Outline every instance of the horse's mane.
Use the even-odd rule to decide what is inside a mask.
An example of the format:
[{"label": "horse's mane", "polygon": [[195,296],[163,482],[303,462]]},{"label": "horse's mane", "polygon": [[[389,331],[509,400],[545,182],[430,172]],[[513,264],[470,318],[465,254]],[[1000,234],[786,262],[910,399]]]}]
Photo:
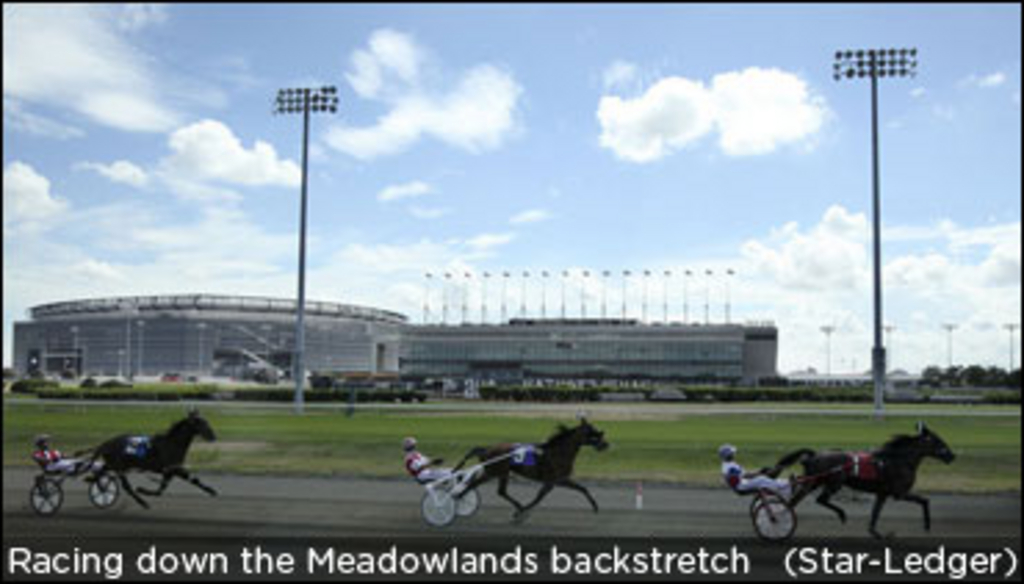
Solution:
[{"label": "horse's mane", "polygon": [[563,424],[559,424],[556,429],[556,430],[547,440],[544,444],[545,447],[550,447],[562,441],[571,436],[575,429],[568,427]]},{"label": "horse's mane", "polygon": [[165,432],[159,433],[153,436],[153,440],[160,439],[165,439],[170,436],[176,435],[180,428],[182,426],[190,420],[186,417],[172,424]]},{"label": "horse's mane", "polygon": [[894,436],[882,446],[878,452],[880,455],[893,454],[907,449],[917,442],[918,437],[904,434],[894,435]]}]

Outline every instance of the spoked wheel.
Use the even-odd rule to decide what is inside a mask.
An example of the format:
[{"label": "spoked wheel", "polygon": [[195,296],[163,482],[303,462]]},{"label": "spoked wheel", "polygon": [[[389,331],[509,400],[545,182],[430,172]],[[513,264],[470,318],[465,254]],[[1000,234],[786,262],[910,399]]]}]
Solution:
[{"label": "spoked wheel", "polygon": [[30,492],[30,503],[34,511],[41,516],[51,516],[57,513],[61,507],[64,499],[63,489],[58,481],[48,478],[41,478],[36,481]]},{"label": "spoked wheel", "polygon": [[89,498],[93,505],[100,509],[105,509],[110,507],[116,503],[120,494],[120,486],[116,477],[107,473],[100,473],[94,476],[94,480],[90,483],[88,491]]},{"label": "spoked wheel", "polygon": [[456,500],[456,514],[460,517],[468,517],[474,515],[479,508],[480,502],[480,497],[477,491],[473,489],[462,494],[461,497]]},{"label": "spoked wheel", "polygon": [[780,497],[774,495],[758,496],[757,503],[753,506],[751,514],[754,528],[760,538],[770,541],[783,541],[789,539],[795,532],[797,525],[797,518],[795,510]]},{"label": "spoked wheel", "polygon": [[428,489],[424,494],[421,504],[421,513],[425,521],[430,525],[434,527],[444,527],[452,523],[456,516],[456,501],[448,491],[440,489]]}]

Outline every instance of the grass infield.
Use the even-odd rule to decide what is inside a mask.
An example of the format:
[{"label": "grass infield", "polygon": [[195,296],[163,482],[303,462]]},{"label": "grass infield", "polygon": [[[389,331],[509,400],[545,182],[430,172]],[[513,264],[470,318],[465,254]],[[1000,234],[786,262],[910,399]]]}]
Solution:
[{"label": "grass infield", "polygon": [[[216,443],[197,443],[189,457],[193,468],[226,472],[283,474],[333,474],[386,477],[403,477],[401,437],[415,434],[424,452],[454,464],[472,447],[500,442],[542,442],[559,423],[573,424],[573,416],[565,411],[518,410],[484,413],[438,409],[364,409],[347,418],[342,410],[312,410],[299,417],[284,409],[256,409],[208,405],[202,411],[219,436]],[[894,433],[912,433],[916,416],[894,416],[878,422],[866,416],[831,416],[807,406],[806,411],[780,414],[747,410],[736,413],[664,408],[664,413],[631,415],[630,405],[590,409],[591,421],[604,431],[613,448],[600,454],[588,449],[580,455],[575,473],[585,479],[676,482],[697,485],[720,485],[717,447],[726,441],[739,447],[739,462],[752,469],[773,463],[779,456],[797,448],[869,449],[880,445]],[[964,416],[959,408],[930,408],[920,416],[951,445],[959,458],[950,466],[928,459],[921,468],[918,485],[921,490],[961,492],[1021,492],[1021,428],[1019,416],[991,417]],[[34,435],[50,433],[55,446],[66,453],[95,445],[118,433],[152,434],[163,430],[183,415],[185,407],[62,404],[56,405],[31,405],[5,400],[4,431],[4,465],[28,465]]]}]

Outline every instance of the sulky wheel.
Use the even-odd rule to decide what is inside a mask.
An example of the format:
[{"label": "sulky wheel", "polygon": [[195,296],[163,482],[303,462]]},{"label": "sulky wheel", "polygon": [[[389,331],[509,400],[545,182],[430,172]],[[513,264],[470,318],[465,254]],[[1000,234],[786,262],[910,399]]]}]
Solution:
[{"label": "sulky wheel", "polygon": [[778,542],[789,539],[795,532],[797,525],[797,519],[796,512],[783,500],[776,496],[758,497],[758,504],[753,507],[752,514],[752,520],[754,528],[759,537],[765,540]]},{"label": "sulky wheel", "polygon": [[120,493],[120,486],[115,476],[110,474],[101,472],[93,477],[94,479],[89,486],[88,493],[91,503],[96,507],[100,509],[105,509],[111,507],[118,500]]},{"label": "sulky wheel", "polygon": [[424,520],[430,525],[434,527],[445,527],[453,522],[456,516],[456,503],[454,499],[448,491],[440,489],[428,489],[424,494],[421,504],[421,512]]},{"label": "sulky wheel", "polygon": [[62,487],[58,481],[48,478],[37,479],[30,492],[30,503],[33,509],[38,515],[47,517],[52,516],[58,512],[64,500],[64,495]]},{"label": "sulky wheel", "polygon": [[480,502],[480,497],[477,491],[475,489],[464,492],[456,502],[456,514],[460,517],[468,517],[474,515],[479,508]]}]

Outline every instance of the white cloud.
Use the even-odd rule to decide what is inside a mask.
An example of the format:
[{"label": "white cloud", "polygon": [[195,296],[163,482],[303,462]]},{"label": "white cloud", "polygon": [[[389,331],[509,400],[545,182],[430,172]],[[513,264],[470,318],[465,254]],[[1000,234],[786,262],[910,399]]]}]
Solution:
[{"label": "white cloud", "polygon": [[805,82],[794,74],[775,69],[749,68],[741,72],[733,72],[717,75],[711,86],[720,136],[719,145],[725,153],[734,156],[768,154],[783,145],[796,143],[815,135],[824,123],[826,111],[823,98],[813,95]]},{"label": "white cloud", "polygon": [[910,91],[910,95],[914,98],[918,98],[922,97],[927,94],[927,90],[923,87],[916,87]]},{"label": "white cloud", "polygon": [[852,289],[864,284],[867,267],[867,255],[865,247],[868,233],[867,221],[864,215],[851,213],[840,206],[833,206],[827,210],[821,222],[806,232],[801,232],[796,224],[788,224],[767,243],[755,240],[746,242],[740,252],[759,272],[768,276],[785,288],[804,290],[837,290]]},{"label": "white cloud", "polygon": [[971,74],[959,82],[962,87],[973,87],[981,89],[990,89],[998,87],[1004,84],[1007,79],[1005,73],[999,71],[984,75]]},{"label": "white cloud", "polygon": [[21,103],[14,99],[10,99],[5,95],[3,102],[4,123],[15,130],[32,135],[64,140],[81,137],[85,134],[81,129],[31,112],[25,111]]},{"label": "white cloud", "polygon": [[910,255],[898,257],[887,264],[884,270],[884,280],[886,284],[898,287],[904,287],[920,291],[941,289],[947,284],[951,271],[951,261],[944,255],[935,252],[922,255]]},{"label": "white cloud", "polygon": [[597,114],[602,130],[599,144],[614,151],[619,158],[633,162],[648,162],[660,159],[673,150],[685,146],[710,132],[714,123],[713,107],[708,92],[700,82],[694,82],[684,78],[674,77],[661,80],[640,97],[630,100],[614,96],[601,97]]},{"label": "white cloud", "polygon": [[64,212],[69,206],[67,201],[51,193],[50,182],[46,177],[38,173],[31,165],[18,161],[14,161],[5,166],[3,174],[3,223],[6,236],[9,227],[13,230],[24,228],[29,229],[45,227],[45,222]]},{"label": "white cloud", "polygon": [[454,89],[439,93],[427,91],[418,84],[421,51],[409,37],[397,32],[385,30],[376,32],[371,38],[369,50],[356,51],[352,57],[353,70],[346,74],[354,90],[364,98],[384,101],[391,109],[373,125],[366,127],[336,125],[327,132],[325,141],[335,149],[362,160],[368,160],[405,151],[422,138],[429,136],[455,147],[474,153],[497,148],[514,129],[516,105],[522,90],[510,74],[491,64],[478,65],[463,73]]},{"label": "white cloud", "polygon": [[484,253],[488,252],[494,248],[506,245],[515,239],[515,233],[498,233],[500,234],[485,233],[466,240],[465,244],[474,252],[479,252]]},{"label": "white cloud", "polygon": [[411,182],[388,186],[380,191],[377,196],[378,201],[385,202],[418,197],[434,192],[433,186],[421,181],[413,181]]},{"label": "white cloud", "polygon": [[450,214],[451,210],[447,208],[414,206],[409,207],[409,211],[416,219],[430,220],[439,218],[444,216]]},{"label": "white cloud", "polygon": [[[368,43],[368,48],[354,51],[350,58],[351,70],[344,75],[358,95],[365,98],[375,98],[388,86],[393,82],[400,86],[410,84],[414,86],[417,82],[424,51],[411,37],[389,29],[379,29],[372,34]],[[398,78],[392,81],[391,76]]]},{"label": "white cloud", "polygon": [[144,53],[121,37],[116,23],[120,13],[116,7],[95,5],[26,5],[4,5],[3,76],[4,94],[24,102],[42,104],[74,110],[98,123],[128,131],[167,131],[176,124],[178,115],[157,98],[160,92],[151,61]]},{"label": "white cloud", "polygon": [[605,69],[602,75],[603,85],[606,91],[613,90],[629,89],[633,83],[637,80],[638,73],[638,69],[635,64],[621,60],[615,60]]},{"label": "white cloud", "polygon": [[997,244],[992,248],[990,253],[981,266],[982,275],[986,284],[997,287],[1020,286],[1021,282],[1021,243],[1019,225],[1016,239],[1008,239]]},{"label": "white cloud", "polygon": [[273,185],[278,186],[297,186],[301,179],[301,172],[297,164],[289,160],[279,159],[275,149],[269,143],[258,140],[248,150],[228,127],[219,121],[206,119],[176,130],[170,137],[168,142],[173,154],[162,162],[163,170],[183,178],[199,180],[209,180],[249,186]]},{"label": "white cloud", "polygon": [[129,3],[121,6],[117,21],[118,27],[127,32],[136,32],[141,30],[150,26],[161,24],[167,20],[167,6],[162,4],[146,3]]},{"label": "white cloud", "polygon": [[147,174],[143,169],[128,161],[123,160],[119,160],[109,164],[86,162],[78,163],[75,167],[79,169],[94,171],[114,182],[126,184],[136,187],[143,187],[148,184],[149,178]]},{"label": "white cloud", "polygon": [[519,213],[510,218],[509,223],[514,225],[541,222],[551,218],[550,212],[545,209],[530,209]]},{"label": "white cloud", "polygon": [[72,265],[71,269],[74,273],[89,279],[112,280],[124,282],[125,278],[121,271],[113,265],[107,262],[98,260],[91,258],[87,258]]},{"label": "white cloud", "polygon": [[658,160],[679,149],[690,145],[715,130],[719,132],[719,147],[731,157],[771,153],[781,146],[805,142],[819,131],[827,115],[824,100],[811,92],[806,83],[796,75],[776,69],[749,68],[742,71],[719,74],[714,77],[709,88],[700,82],[680,77],[664,77],[636,99],[623,99],[617,96],[603,96],[599,102],[597,117],[602,129],[600,144],[612,150],[620,159],[641,163]]}]

